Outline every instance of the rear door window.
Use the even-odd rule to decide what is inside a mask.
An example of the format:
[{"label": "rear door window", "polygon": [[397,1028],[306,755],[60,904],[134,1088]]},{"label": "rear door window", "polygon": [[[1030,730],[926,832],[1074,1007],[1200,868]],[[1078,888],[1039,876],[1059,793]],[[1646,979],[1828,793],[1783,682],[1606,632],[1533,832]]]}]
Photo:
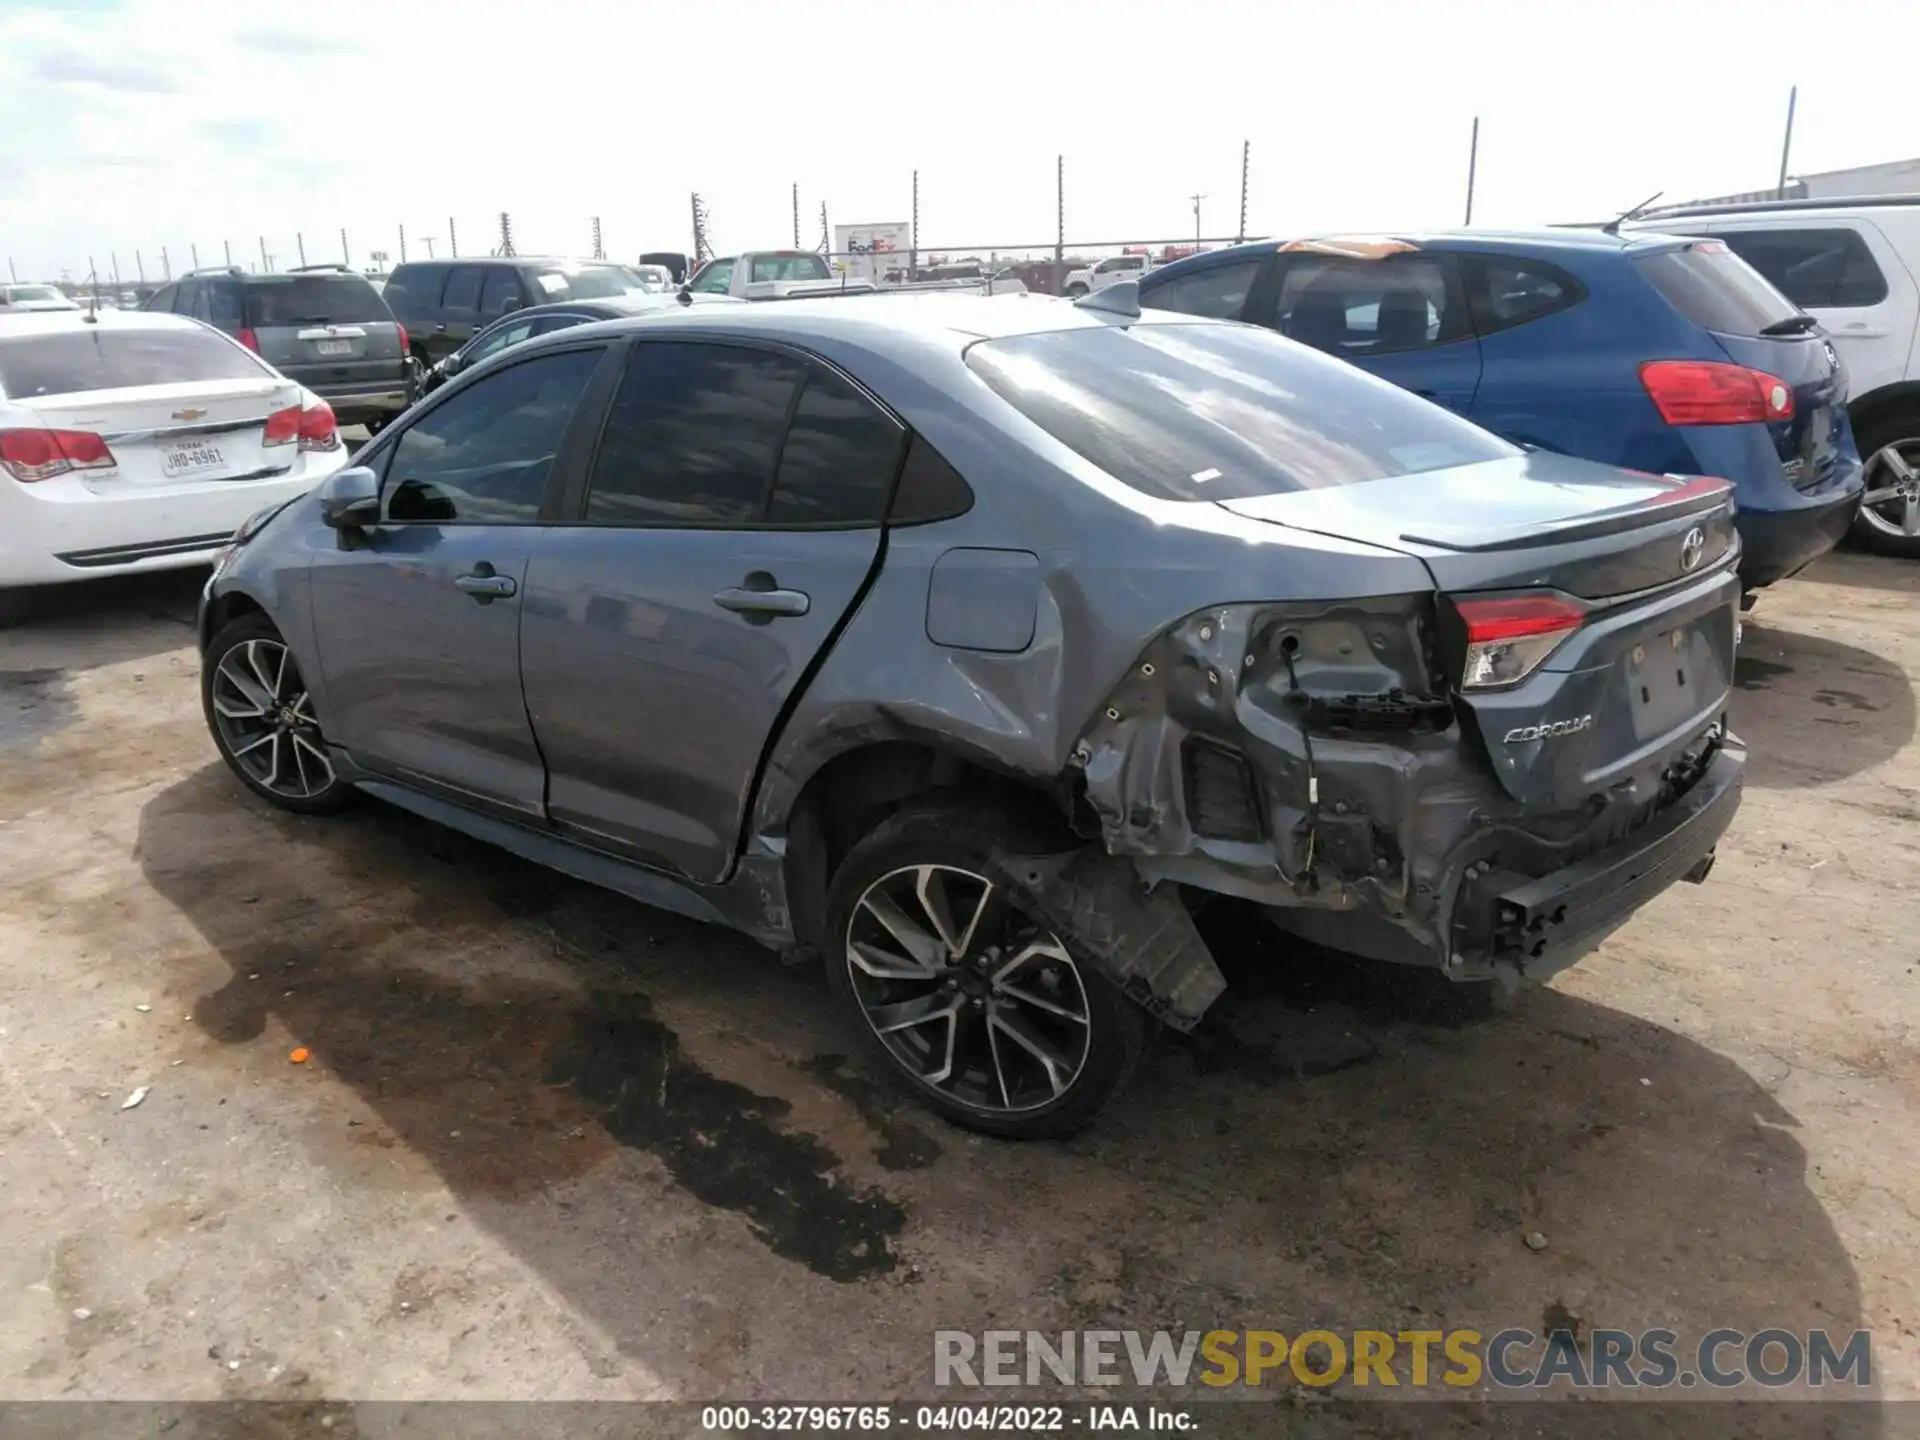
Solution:
[{"label": "rear door window", "polygon": [[383,289],[383,298],[396,316],[421,315],[438,309],[441,289],[447,274],[448,266],[436,264],[409,264],[395,268]]},{"label": "rear door window", "polygon": [[1757,336],[1768,327],[1793,318],[1799,311],[1774,285],[1732,251],[1722,240],[1714,239],[1636,257],[1637,266],[1664,298],[1685,317],[1710,331],[1739,336]]},{"label": "rear door window", "polygon": [[1865,307],[1879,304],[1889,296],[1887,281],[1863,237],[1852,228],[1741,230],[1725,232],[1717,237],[1799,307],[1807,309]]},{"label": "rear door window", "polygon": [[102,325],[73,331],[0,340],[0,394],[19,399],[182,382],[270,378],[271,373],[244,350],[216,334],[193,327],[120,330]]},{"label": "rear door window", "polygon": [[603,350],[597,347],[532,357],[483,377],[424,414],[399,437],[386,472],[387,518],[398,523],[473,524],[533,524],[537,520],[554,459]]},{"label": "rear door window", "polygon": [[528,304],[527,297],[518,271],[509,267],[492,267],[485,275],[479,307],[483,322],[503,316],[511,310]]},{"label": "rear door window", "polygon": [[1523,452],[1439,407],[1351,367],[1289,346],[1269,331],[1249,326],[1164,323],[1053,332],[978,342],[966,351],[966,364],[1008,403],[1061,443],[1123,483],[1159,500],[1219,501],[1341,485],[1509,457]]},{"label": "rear door window", "polygon": [[304,276],[258,281],[247,288],[249,323],[253,328],[284,328],[310,325],[383,323],[391,321],[391,313],[385,301],[365,280],[355,276]]},{"label": "rear door window", "polygon": [[847,526],[877,524],[883,519],[905,440],[905,429],[842,377],[816,364],[811,368],[780,452],[778,471],[765,519],[775,526]]},{"label": "rear door window", "polygon": [[206,319],[217,328],[232,333],[245,327],[244,313],[245,309],[242,281],[232,279],[216,279],[206,283],[205,290],[209,310]]},{"label": "rear door window", "polygon": [[1150,280],[1142,287],[1141,304],[1146,307],[1221,319],[1239,319],[1263,263],[1260,259],[1215,265],[1157,283]]},{"label": "rear door window", "polygon": [[1269,323],[1291,339],[1348,359],[1426,348],[1467,336],[1471,329],[1453,301],[1444,258],[1431,255],[1403,255],[1384,260],[1355,260],[1304,254],[1288,261]]},{"label": "rear door window", "polygon": [[790,407],[807,371],[803,363],[785,356],[738,346],[644,340],[636,345],[604,428],[588,486],[586,520],[610,525],[718,527],[759,523],[765,511]]},{"label": "rear door window", "polygon": [[477,316],[483,281],[482,267],[462,265],[454,268],[449,276],[440,307],[450,321],[472,323]]}]

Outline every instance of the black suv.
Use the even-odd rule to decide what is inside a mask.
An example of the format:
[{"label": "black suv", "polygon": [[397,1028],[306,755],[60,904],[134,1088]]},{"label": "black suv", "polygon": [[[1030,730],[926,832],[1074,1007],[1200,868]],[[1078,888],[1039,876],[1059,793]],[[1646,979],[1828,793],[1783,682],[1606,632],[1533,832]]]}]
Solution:
[{"label": "black suv", "polygon": [[190,316],[222,330],[283,374],[327,400],[341,426],[363,424],[376,431],[411,402],[414,378],[407,357],[407,339],[381,295],[365,277],[341,265],[308,266],[290,272],[259,275],[232,268],[200,269],[158,289],[141,308]]},{"label": "black suv", "polygon": [[564,301],[608,299],[648,293],[638,276],[624,266],[610,262],[539,257],[485,257],[402,263],[387,278],[383,296],[397,319],[408,328],[414,357],[425,370],[460,348],[483,326],[516,309]]}]

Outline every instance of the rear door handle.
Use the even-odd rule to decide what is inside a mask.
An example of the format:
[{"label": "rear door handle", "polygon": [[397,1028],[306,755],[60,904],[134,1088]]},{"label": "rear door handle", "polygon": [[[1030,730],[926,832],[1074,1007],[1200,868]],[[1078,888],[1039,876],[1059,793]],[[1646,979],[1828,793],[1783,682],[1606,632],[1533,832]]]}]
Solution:
[{"label": "rear door handle", "polygon": [[806,615],[810,609],[810,598],[805,592],[776,588],[755,588],[733,587],[717,591],[713,598],[716,604],[732,612],[752,617],[797,617]]},{"label": "rear door handle", "polygon": [[480,562],[475,572],[457,576],[454,582],[456,588],[483,604],[491,603],[493,599],[509,598],[515,595],[517,590],[516,582],[509,576],[497,574],[488,562]]}]

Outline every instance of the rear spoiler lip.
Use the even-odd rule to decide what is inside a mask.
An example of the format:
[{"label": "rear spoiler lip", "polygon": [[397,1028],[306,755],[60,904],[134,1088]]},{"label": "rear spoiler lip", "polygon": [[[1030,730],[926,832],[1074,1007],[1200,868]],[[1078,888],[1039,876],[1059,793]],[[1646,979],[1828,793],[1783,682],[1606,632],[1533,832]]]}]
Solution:
[{"label": "rear spoiler lip", "polygon": [[1402,532],[1399,538],[1407,544],[1422,545],[1457,553],[1492,553],[1597,538],[1643,527],[1649,523],[1681,519],[1690,515],[1706,515],[1733,507],[1734,489],[1730,481],[1713,477],[1694,477],[1668,492],[1587,516],[1569,523],[1546,522],[1517,529],[1472,542]]}]

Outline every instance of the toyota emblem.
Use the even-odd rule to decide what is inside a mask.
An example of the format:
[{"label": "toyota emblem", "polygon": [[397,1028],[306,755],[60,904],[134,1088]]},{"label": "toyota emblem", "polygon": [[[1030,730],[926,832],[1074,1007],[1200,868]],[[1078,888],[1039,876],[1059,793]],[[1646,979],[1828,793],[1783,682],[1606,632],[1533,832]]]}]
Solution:
[{"label": "toyota emblem", "polygon": [[1683,541],[1681,551],[1681,563],[1683,571],[1690,571],[1697,567],[1703,558],[1706,540],[1703,528],[1695,527],[1688,532]]}]

